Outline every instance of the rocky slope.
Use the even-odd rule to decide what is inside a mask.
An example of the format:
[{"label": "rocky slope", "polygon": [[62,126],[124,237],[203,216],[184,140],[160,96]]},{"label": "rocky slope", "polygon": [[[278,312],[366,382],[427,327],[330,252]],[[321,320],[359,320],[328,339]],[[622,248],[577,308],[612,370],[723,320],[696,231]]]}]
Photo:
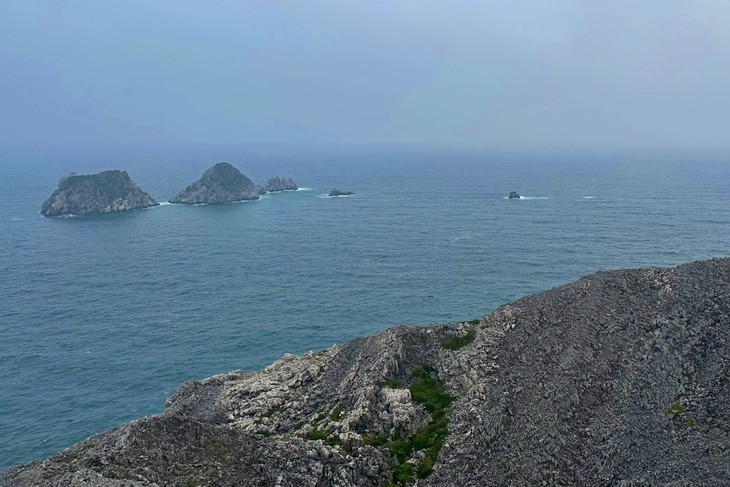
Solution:
[{"label": "rocky slope", "polygon": [[132,180],[126,171],[116,170],[110,170],[91,175],[71,175],[61,180],[58,187],[50,197],[42,204],[41,213],[46,216],[83,215],[119,212],[159,205],[150,195],[140,189]]},{"label": "rocky slope", "polygon": [[263,194],[272,192],[276,192],[297,190],[299,188],[294,181],[290,178],[281,178],[276,176],[269,179],[264,185],[257,188],[259,194]]},{"label": "rocky slope", "polygon": [[88,486],[209,485],[238,486],[367,486],[416,484],[424,486],[547,485],[730,485],[730,258],[692,263],[672,269],[645,269],[602,272],[499,308],[481,320],[426,328],[400,327],[304,356],[286,356],[258,373],[235,372],[185,384],[168,402],[164,414],[142,419],[93,437],[46,460],[9,470],[0,480],[0,486],[60,485]]},{"label": "rocky slope", "polygon": [[259,199],[259,195],[254,183],[237,169],[227,162],[220,162],[206,170],[200,178],[175,196],[169,203],[186,204],[219,203]]}]

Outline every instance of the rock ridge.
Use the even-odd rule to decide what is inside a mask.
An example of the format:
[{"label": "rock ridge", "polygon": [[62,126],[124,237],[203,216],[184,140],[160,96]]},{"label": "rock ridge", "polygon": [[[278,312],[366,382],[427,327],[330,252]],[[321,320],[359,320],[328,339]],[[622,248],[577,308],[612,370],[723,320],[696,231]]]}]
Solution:
[{"label": "rock ridge", "polygon": [[635,269],[601,272],[501,307],[481,319],[449,325],[391,328],[381,333],[299,356],[287,355],[257,373],[232,372],[185,384],[167,401],[164,414],[145,418],[94,436],[46,460],[10,469],[0,479],[0,485],[162,486],[183,485],[379,486],[392,485],[446,486],[523,485],[729,485],[730,476],[730,258],[694,262],[674,268]]}]

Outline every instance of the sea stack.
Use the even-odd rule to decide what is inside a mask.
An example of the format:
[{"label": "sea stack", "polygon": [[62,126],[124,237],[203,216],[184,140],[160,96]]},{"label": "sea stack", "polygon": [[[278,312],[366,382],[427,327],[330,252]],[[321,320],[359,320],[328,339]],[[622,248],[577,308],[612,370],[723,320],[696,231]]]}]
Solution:
[{"label": "sea stack", "polygon": [[508,199],[520,199],[521,197],[517,192],[513,191],[509,193]]},{"label": "sea stack", "polygon": [[287,191],[294,191],[298,189],[297,184],[290,178],[280,178],[279,175],[271,178],[262,186],[258,186],[257,189],[259,194],[263,194],[267,193]]},{"label": "sea stack", "polygon": [[332,197],[353,195],[354,193],[351,191],[345,191],[339,190],[336,188],[334,188],[330,191],[328,196]]},{"label": "sea stack", "polygon": [[175,196],[169,203],[186,204],[221,203],[249,200],[255,200],[259,198],[256,185],[236,168],[227,162],[220,162],[206,170],[200,178]]},{"label": "sea stack", "polygon": [[143,191],[135,184],[126,171],[120,170],[111,170],[89,175],[69,175],[61,180],[58,187],[53,193],[43,204],[41,208],[41,213],[46,216],[82,215],[112,213],[157,206],[158,204],[149,194]]}]

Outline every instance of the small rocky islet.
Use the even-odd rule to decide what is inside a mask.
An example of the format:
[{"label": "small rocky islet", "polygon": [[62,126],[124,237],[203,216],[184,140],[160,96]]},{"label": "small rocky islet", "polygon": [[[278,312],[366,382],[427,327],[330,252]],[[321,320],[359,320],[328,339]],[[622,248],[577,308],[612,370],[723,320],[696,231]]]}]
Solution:
[{"label": "small rocky islet", "polygon": [[225,162],[220,162],[206,170],[199,179],[181,191],[171,199],[169,203],[178,204],[211,204],[231,202],[257,200],[260,196],[256,186],[250,179],[229,163]]},{"label": "small rocky islet", "polygon": [[265,486],[429,486],[433,487],[511,485],[730,485],[730,417],[730,258],[693,262],[674,268],[635,269],[601,272],[503,306],[483,318],[454,324],[423,327],[402,326],[302,356],[287,355],[263,370],[251,373],[233,372],[186,383],[168,400],[164,413],[138,420],[92,437],[45,460],[9,469],[0,478],[0,486],[176,486],[180,485]]},{"label": "small rocky islet", "polygon": [[146,208],[159,205],[154,199],[135,184],[126,171],[118,170],[111,170],[89,175],[78,175],[73,173],[61,179],[57,188],[47,200],[41,205],[41,214],[45,216],[59,216],[101,214],[120,212]]},{"label": "small rocky islet", "polygon": [[354,192],[345,190],[338,190],[337,188],[333,188],[329,193],[328,196],[330,197],[347,196],[354,195]]}]

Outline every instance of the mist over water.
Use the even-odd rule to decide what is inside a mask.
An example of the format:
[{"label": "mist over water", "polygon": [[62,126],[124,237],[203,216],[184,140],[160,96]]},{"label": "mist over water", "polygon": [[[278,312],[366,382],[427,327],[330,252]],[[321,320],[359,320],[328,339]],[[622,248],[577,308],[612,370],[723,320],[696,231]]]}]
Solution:
[{"label": "mist over water", "polygon": [[[623,267],[670,266],[697,259],[726,256],[730,247],[730,164],[720,156],[687,156],[503,154],[452,152],[365,151],[347,154],[226,152],[225,157],[205,148],[190,154],[117,152],[5,158],[0,168],[0,189],[5,196],[0,215],[0,384],[5,399],[0,402],[0,469],[48,455],[104,429],[141,416],[161,412],[166,398],[183,382],[233,370],[256,370],[288,353],[304,353],[400,324],[424,324],[472,319],[521,296],[562,284],[597,270]],[[258,184],[275,175],[290,177],[307,190],[268,195],[257,202],[192,207],[171,205],[121,214],[63,219],[41,218],[38,210],[61,176],[72,170],[82,173],[115,168],[127,169],[133,179],[159,201],[166,201],[218,160],[228,160]],[[348,198],[323,198],[332,187],[356,192]],[[527,198],[506,201],[509,191],[516,191]]]}]

